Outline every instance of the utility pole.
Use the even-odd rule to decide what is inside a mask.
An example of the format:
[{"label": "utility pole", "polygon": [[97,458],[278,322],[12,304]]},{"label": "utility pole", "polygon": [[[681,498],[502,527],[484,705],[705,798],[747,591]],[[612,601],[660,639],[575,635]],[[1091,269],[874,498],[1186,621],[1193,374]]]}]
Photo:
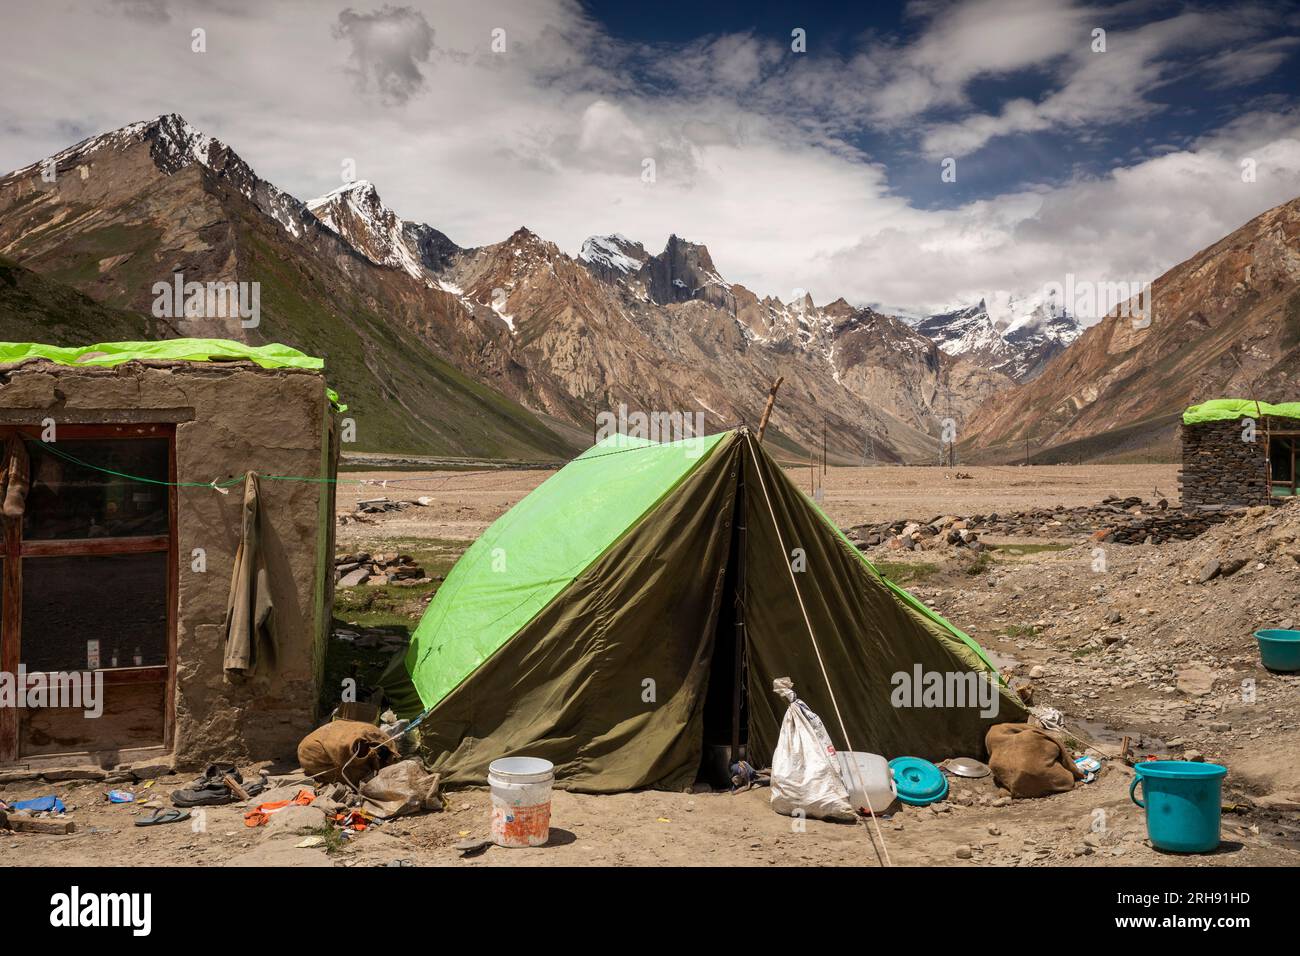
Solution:
[{"label": "utility pole", "polygon": [[[946,374],[943,381],[944,399],[944,413],[945,423],[953,422],[951,411],[951,397],[950,380]],[[953,467],[955,463],[954,441],[944,442],[944,467]]]}]

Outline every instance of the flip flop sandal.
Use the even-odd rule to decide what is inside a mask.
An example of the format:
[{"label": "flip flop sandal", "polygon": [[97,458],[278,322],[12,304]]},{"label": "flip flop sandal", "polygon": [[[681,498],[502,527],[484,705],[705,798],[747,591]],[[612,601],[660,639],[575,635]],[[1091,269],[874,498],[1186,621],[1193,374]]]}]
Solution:
[{"label": "flip flop sandal", "polygon": [[189,819],[190,815],[189,810],[179,810],[167,808],[155,810],[149,815],[136,820],[134,826],[143,827],[178,822]]}]

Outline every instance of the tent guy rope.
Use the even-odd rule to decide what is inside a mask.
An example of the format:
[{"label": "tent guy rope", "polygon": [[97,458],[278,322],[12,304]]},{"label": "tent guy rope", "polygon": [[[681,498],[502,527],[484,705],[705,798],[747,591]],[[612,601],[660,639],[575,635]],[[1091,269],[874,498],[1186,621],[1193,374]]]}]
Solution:
[{"label": "tent guy rope", "polygon": [[[818,664],[827,687],[831,701],[847,750],[851,752],[853,747],[828,673],[790,561],[784,557],[787,553],[780,529],[753,444],[753,435],[745,434],[746,445],[751,454],[782,554],[784,563],[789,573],[802,616],[806,626]],[[892,866],[887,847],[876,815],[869,802],[867,808],[880,843],[878,855],[883,851],[883,865]]]}]

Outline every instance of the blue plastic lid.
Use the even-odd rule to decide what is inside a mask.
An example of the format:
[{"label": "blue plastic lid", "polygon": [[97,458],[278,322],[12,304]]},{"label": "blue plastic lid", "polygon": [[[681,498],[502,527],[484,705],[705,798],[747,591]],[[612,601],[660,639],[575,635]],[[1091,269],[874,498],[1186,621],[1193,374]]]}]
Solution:
[{"label": "blue plastic lid", "polygon": [[922,806],[941,800],[947,795],[949,787],[947,779],[941,770],[934,764],[921,758],[905,756],[888,761],[892,771],[899,801],[909,805]]}]

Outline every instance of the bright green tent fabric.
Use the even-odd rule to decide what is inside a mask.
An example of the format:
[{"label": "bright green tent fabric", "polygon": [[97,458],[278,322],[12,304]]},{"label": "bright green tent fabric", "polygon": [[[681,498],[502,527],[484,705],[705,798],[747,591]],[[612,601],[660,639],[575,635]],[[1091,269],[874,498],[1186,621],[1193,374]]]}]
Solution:
[{"label": "bright green tent fabric", "polygon": [[[231,340],[215,339],[180,338],[156,341],[104,343],[84,346],[63,347],[37,343],[14,343],[0,342],[0,364],[12,364],[35,358],[43,359],[63,365],[108,367],[135,360],[150,360],[208,362],[243,360],[252,362],[264,368],[294,368],[323,371],[324,361],[285,345],[277,344],[253,346]],[[346,410],[333,390],[326,389],[331,401],[341,410]]]},{"label": "bright green tent fabric", "polygon": [[1189,425],[1214,421],[1239,419],[1243,417],[1259,418],[1265,415],[1300,419],[1300,402],[1293,402],[1274,404],[1247,399],[1215,399],[1188,407],[1183,414],[1183,423]]},{"label": "bright green tent fabric", "polygon": [[416,630],[407,657],[407,669],[425,706],[435,705],[534,617],[715,450],[723,434],[663,444],[616,434],[606,438],[551,477],[487,529],[454,566]]}]

